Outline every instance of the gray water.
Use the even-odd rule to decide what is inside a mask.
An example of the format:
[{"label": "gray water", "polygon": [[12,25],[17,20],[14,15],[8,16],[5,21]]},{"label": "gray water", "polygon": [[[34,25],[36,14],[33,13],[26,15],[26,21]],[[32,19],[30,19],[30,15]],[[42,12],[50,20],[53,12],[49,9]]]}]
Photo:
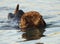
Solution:
[{"label": "gray water", "polygon": [[[60,44],[60,29],[59,31],[60,27],[60,0],[0,0],[0,44]],[[20,9],[21,9],[25,12],[34,10],[35,11],[41,12],[40,13],[43,17],[45,21],[47,24],[47,26],[45,30],[46,30],[44,33],[45,37],[41,37],[41,38],[36,40],[24,41],[26,39],[22,38],[22,34],[25,32],[21,32],[20,29],[16,28],[17,24],[13,22],[9,23],[9,20],[7,18],[8,13],[12,12],[13,13],[15,9],[15,8],[18,3],[20,4]]]}]

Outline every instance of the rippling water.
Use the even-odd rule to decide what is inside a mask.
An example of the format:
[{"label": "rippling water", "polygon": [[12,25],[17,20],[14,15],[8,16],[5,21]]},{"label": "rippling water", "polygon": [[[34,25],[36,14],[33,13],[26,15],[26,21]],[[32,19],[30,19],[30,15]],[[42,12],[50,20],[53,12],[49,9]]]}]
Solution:
[{"label": "rippling water", "polygon": [[[32,0],[34,1],[30,0],[0,0],[0,44],[60,44],[60,0]],[[8,13],[11,12],[13,13],[15,9],[15,8],[18,3],[20,4],[20,9],[24,10],[26,13],[26,11],[30,11],[34,10],[40,12],[42,15],[44,19],[47,24],[47,26],[45,30],[46,30],[44,33],[45,37],[42,37],[36,40],[24,41],[25,40],[23,37],[22,39],[22,34],[23,36],[24,32],[22,32],[17,28],[17,24],[14,22],[9,22],[9,20],[7,18]],[[40,35],[39,34],[39,32],[37,29],[38,32],[36,36]],[[26,38],[26,36],[24,37]],[[25,34],[26,34],[27,33],[25,33]],[[35,33],[34,32],[34,34],[35,34]]]}]

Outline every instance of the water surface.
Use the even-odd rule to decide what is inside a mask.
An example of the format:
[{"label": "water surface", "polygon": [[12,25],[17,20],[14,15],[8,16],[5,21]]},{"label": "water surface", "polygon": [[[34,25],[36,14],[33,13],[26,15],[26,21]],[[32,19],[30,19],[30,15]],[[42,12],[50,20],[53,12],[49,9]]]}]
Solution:
[{"label": "water surface", "polygon": [[[0,0],[0,44],[60,44],[60,0],[32,0],[34,1],[30,0]],[[13,13],[15,9],[15,8],[18,3],[20,4],[20,9],[24,10],[25,12],[34,10],[35,11],[41,12],[40,13],[43,17],[45,21],[47,24],[47,26],[44,33],[42,33],[46,36],[44,37],[42,37],[38,39],[34,40],[24,41],[26,39],[22,38],[22,34],[23,36],[24,32],[22,32],[18,29],[16,28],[16,24],[13,22],[9,23],[9,20],[7,18],[8,13],[11,12]],[[39,35],[38,33],[37,37]],[[27,33],[25,33],[25,34],[26,34]]]}]

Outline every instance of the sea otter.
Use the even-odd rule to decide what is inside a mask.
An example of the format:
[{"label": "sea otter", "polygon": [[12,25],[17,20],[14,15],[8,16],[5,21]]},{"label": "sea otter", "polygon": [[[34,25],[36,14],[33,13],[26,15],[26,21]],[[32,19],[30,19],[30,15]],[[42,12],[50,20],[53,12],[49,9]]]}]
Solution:
[{"label": "sea otter", "polygon": [[46,24],[42,16],[39,12],[34,11],[30,11],[28,12],[27,12],[23,14],[19,23],[19,27],[20,27],[22,31],[26,31],[27,28],[34,28],[32,27],[42,28],[46,27]]},{"label": "sea otter", "polygon": [[12,19],[13,21],[17,21],[18,22],[23,14],[24,14],[24,11],[23,10],[19,10],[19,4],[17,4],[16,8],[14,12],[15,13],[8,13],[8,19]]},{"label": "sea otter", "polygon": [[11,19],[15,17],[15,15],[19,10],[19,4],[17,4],[17,6],[14,12],[15,13],[8,13],[8,19]]}]

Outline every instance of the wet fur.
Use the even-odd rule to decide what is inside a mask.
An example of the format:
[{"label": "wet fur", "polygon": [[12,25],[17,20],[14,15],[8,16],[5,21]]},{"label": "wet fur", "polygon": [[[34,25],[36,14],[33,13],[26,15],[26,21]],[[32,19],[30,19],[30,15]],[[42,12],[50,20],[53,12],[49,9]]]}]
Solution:
[{"label": "wet fur", "polygon": [[30,11],[25,13],[24,13],[21,18],[19,25],[19,27],[23,29],[35,27],[42,28],[46,26],[46,24],[42,17],[40,13],[35,11]]}]

